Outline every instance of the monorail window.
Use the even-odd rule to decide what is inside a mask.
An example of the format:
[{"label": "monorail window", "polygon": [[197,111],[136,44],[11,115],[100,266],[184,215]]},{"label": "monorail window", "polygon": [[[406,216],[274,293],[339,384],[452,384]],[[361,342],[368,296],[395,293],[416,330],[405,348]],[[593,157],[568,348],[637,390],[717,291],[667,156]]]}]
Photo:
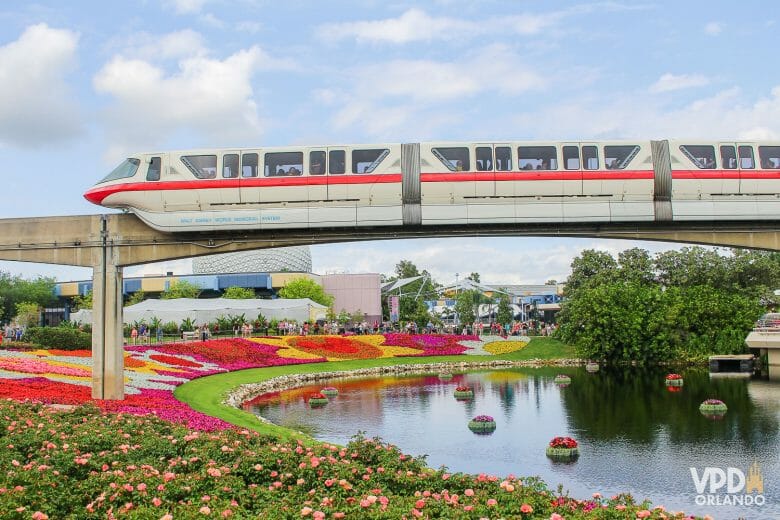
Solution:
[{"label": "monorail window", "polygon": [[382,161],[389,153],[389,149],[366,149],[362,150],[352,150],[352,173],[372,173]]},{"label": "monorail window", "polygon": [[147,171],[146,180],[149,181],[156,181],[160,180],[161,170],[161,157],[153,157],[150,159],[149,166]]},{"label": "monorail window", "polygon": [[495,166],[496,171],[512,171],[511,147],[496,147],[495,150]]},{"label": "monorail window", "polygon": [[730,145],[720,145],[721,162],[722,168],[727,169],[737,169],[737,158],[736,154],[735,147]]},{"label": "monorail window", "polygon": [[469,149],[465,147],[449,147],[447,148],[433,148],[432,153],[451,171],[470,171],[470,160]]},{"label": "monorail window", "polygon": [[258,169],[259,157],[257,153],[246,153],[242,155],[242,177],[246,178],[258,176]]},{"label": "monorail window", "polygon": [[238,154],[225,154],[223,157],[223,178],[237,178],[239,175],[239,159]]},{"label": "monorail window", "polygon": [[563,146],[563,159],[564,169],[569,170],[580,170],[580,164],[579,147],[575,146]]},{"label": "monorail window", "polygon": [[475,162],[477,171],[493,171],[492,156],[492,147],[476,147],[476,155]]},{"label": "monorail window", "polygon": [[329,174],[344,174],[346,170],[345,163],[346,159],[346,155],[344,150],[330,150],[329,153]]},{"label": "monorail window", "polygon": [[522,146],[518,148],[518,166],[520,170],[558,170],[557,157],[557,151],[555,146]]},{"label": "monorail window", "polygon": [[715,151],[714,146],[708,145],[681,145],[680,149],[699,169],[715,169]]},{"label": "monorail window", "polygon": [[277,153],[266,153],[264,158],[265,164],[264,176],[268,177],[281,176],[298,176],[303,174],[303,152],[279,152]]},{"label": "monorail window", "polygon": [[769,169],[780,169],[780,146],[759,146],[759,155],[762,168]]},{"label": "monorail window", "polygon": [[192,155],[190,156],[182,156],[181,160],[193,174],[196,178],[205,179],[211,179],[216,178],[217,170],[217,155]]},{"label": "monorail window", "polygon": [[747,145],[743,145],[738,147],[740,167],[742,169],[751,169],[755,168],[755,164],[752,146]]},{"label": "monorail window", "polygon": [[311,151],[310,154],[309,166],[310,164],[309,173],[311,175],[325,175],[326,155],[326,151]]},{"label": "monorail window", "polygon": [[597,147],[592,145],[582,146],[582,157],[584,169],[591,170],[595,170],[599,168],[599,163]]},{"label": "monorail window", "polygon": [[605,165],[607,169],[625,169],[630,162],[638,153],[641,148],[637,145],[612,145],[603,147]]},{"label": "monorail window", "polygon": [[133,177],[136,173],[140,164],[140,160],[135,158],[126,159],[99,182],[106,182],[119,179]]}]

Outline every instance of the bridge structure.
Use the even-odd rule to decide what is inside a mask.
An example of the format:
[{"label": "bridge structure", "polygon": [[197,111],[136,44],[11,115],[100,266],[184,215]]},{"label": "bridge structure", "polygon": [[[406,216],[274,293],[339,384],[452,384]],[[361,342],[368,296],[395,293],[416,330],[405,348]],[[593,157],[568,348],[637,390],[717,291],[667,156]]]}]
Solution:
[{"label": "bridge structure", "polygon": [[124,356],[122,284],[124,267],[167,260],[230,252],[279,247],[357,241],[441,237],[532,236],[545,237],[592,237],[616,239],[648,240],[759,249],[780,251],[780,223],[775,221],[591,223],[500,224],[376,227],[353,227],[318,229],[283,229],[275,231],[221,231],[193,233],[166,233],[152,229],[132,214],[116,214],[0,219],[0,260],[83,266],[93,268],[92,397],[98,399],[124,399]]}]

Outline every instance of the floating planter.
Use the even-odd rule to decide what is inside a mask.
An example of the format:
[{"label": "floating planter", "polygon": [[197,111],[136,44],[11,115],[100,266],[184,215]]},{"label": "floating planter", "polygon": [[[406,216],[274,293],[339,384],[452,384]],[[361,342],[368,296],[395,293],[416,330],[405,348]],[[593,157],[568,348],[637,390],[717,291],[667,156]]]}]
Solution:
[{"label": "floating planter", "polygon": [[567,386],[571,383],[571,379],[569,376],[560,374],[554,377],[554,383],[560,386]]},{"label": "floating planter", "polygon": [[308,403],[311,408],[317,408],[327,405],[328,401],[327,397],[321,393],[313,393],[309,398]]},{"label": "floating planter", "polygon": [[725,403],[717,399],[707,399],[700,405],[699,409],[702,414],[706,417],[714,419],[720,419],[725,415],[727,411],[727,407]]},{"label": "floating planter", "polygon": [[320,392],[322,394],[328,398],[334,397],[338,395],[339,394],[339,390],[338,389],[334,387],[329,386],[321,389]]},{"label": "floating planter", "polygon": [[579,454],[579,450],[577,441],[570,437],[556,437],[551,440],[546,450],[547,457],[556,460],[569,461],[578,458]]},{"label": "floating planter", "polygon": [[592,362],[588,362],[585,367],[587,372],[591,373],[598,372],[600,367],[598,363]]},{"label": "floating planter", "polygon": [[681,375],[675,373],[671,373],[666,375],[665,382],[666,387],[681,387],[684,385],[684,381]]},{"label": "floating planter", "polygon": [[446,372],[443,372],[438,374],[439,379],[446,381],[450,380],[454,377],[453,376],[451,373]]},{"label": "floating planter", "polygon": [[496,424],[492,416],[484,415],[478,415],[471,420],[468,424],[469,429],[474,433],[483,434],[488,434],[493,432],[496,428]]},{"label": "floating planter", "polygon": [[466,386],[458,386],[454,392],[454,397],[458,400],[469,400],[473,399],[474,395],[473,391],[470,387]]}]

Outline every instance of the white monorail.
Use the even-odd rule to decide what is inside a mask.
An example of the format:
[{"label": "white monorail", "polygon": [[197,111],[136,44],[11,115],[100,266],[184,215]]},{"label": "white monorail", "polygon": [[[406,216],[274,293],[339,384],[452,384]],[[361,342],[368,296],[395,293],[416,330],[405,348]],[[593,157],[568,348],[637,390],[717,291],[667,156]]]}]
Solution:
[{"label": "white monorail", "polygon": [[420,225],[661,221],[780,220],[780,142],[662,140],[658,141],[457,143],[453,142],[203,150],[137,154],[127,159],[85,194],[89,202],[134,213],[151,227],[169,232],[225,230]]}]

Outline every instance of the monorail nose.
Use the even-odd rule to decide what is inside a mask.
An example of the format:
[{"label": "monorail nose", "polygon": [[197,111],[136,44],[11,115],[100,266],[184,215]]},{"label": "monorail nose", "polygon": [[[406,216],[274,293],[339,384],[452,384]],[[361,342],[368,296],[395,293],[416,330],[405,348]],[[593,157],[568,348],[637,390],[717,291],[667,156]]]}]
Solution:
[{"label": "monorail nose", "polygon": [[93,204],[100,205],[105,196],[102,189],[97,188],[93,188],[84,193],[84,198]]}]

